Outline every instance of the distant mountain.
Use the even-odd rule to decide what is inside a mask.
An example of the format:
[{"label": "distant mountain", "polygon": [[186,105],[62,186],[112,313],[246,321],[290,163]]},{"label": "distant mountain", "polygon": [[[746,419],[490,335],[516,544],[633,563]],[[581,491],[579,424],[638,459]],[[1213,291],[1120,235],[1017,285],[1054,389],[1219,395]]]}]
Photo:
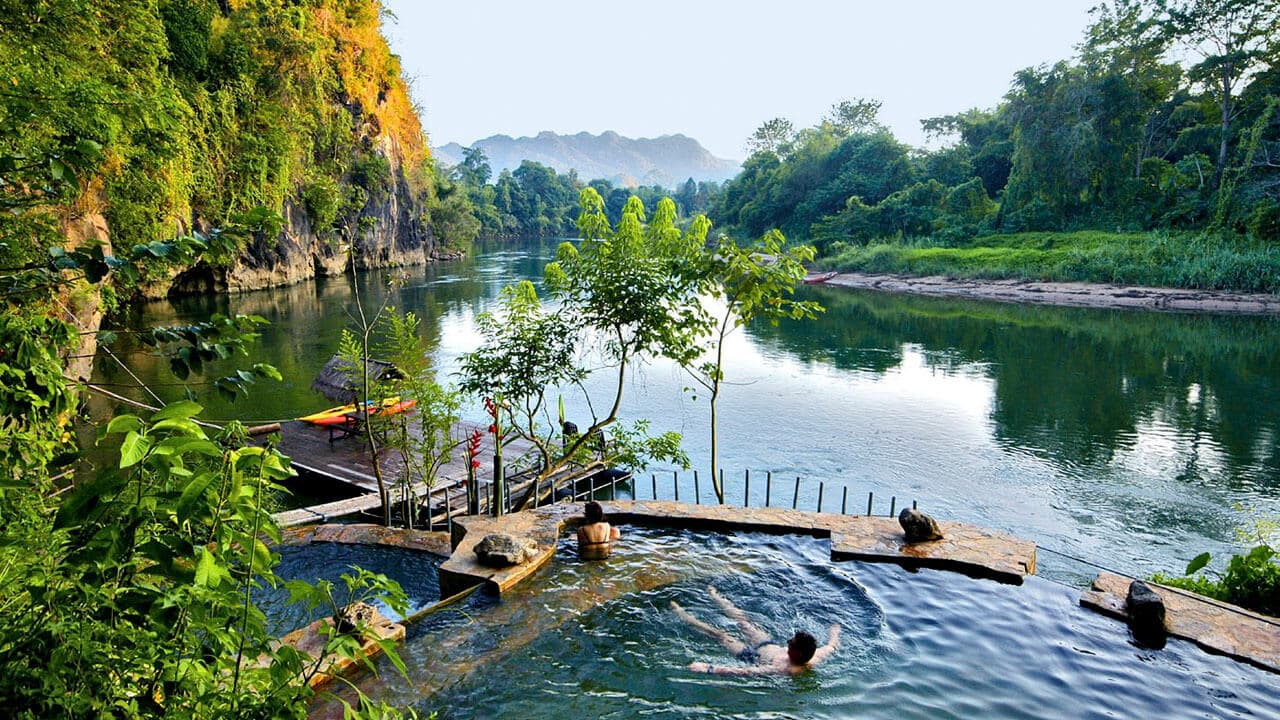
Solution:
[{"label": "distant mountain", "polygon": [[[495,176],[504,169],[514,170],[526,159],[547,165],[561,174],[575,168],[581,180],[606,179],[619,186],[656,185],[674,188],[691,177],[697,181],[721,181],[735,176],[741,168],[739,162],[714,157],[695,140],[680,134],[638,139],[625,138],[610,130],[596,136],[586,132],[566,136],[544,131],[533,137],[512,138],[503,134],[478,140],[471,146],[483,149]],[[456,142],[432,149],[438,161],[445,165],[459,164],[463,157],[463,146]]]}]

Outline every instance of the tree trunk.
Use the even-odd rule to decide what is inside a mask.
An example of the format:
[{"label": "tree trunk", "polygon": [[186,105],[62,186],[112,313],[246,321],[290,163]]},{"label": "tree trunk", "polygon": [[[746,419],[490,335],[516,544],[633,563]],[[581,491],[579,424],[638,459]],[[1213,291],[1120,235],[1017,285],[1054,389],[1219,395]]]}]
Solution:
[{"label": "tree trunk", "polygon": [[1220,142],[1217,162],[1214,171],[1212,188],[1216,192],[1220,187],[1227,159],[1232,107],[1231,76],[1228,69],[1224,67],[1221,78],[1222,86]]}]

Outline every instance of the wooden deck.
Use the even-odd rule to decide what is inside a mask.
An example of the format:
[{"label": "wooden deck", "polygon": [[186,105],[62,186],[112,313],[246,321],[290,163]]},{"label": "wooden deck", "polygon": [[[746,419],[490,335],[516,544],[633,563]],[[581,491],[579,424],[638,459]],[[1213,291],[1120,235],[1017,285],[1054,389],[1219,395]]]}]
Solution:
[{"label": "wooden deck", "polygon": [[[298,421],[282,424],[278,449],[292,459],[292,465],[304,476],[318,477],[350,488],[355,495],[341,500],[277,513],[274,518],[283,528],[330,520],[378,510],[381,506],[376,474],[370,456],[367,439],[362,433],[338,438],[326,428]],[[541,483],[535,495],[532,474],[514,472],[521,458],[533,452],[532,443],[519,438],[503,447],[511,508],[530,506],[548,501],[554,492],[561,494],[604,469],[600,463],[570,468]],[[429,504],[434,522],[440,524],[455,516],[467,514],[468,496],[466,489],[467,471],[465,453],[460,445],[451,454],[451,459],[439,471],[433,489],[420,482],[411,490],[424,506]],[[484,426],[461,421],[454,428],[454,437],[467,437],[474,429],[483,432],[479,456],[483,461],[476,474],[480,512],[488,515],[493,494],[493,439]],[[403,501],[399,484],[405,465],[399,451],[380,447],[378,456],[381,473],[395,503]]]}]

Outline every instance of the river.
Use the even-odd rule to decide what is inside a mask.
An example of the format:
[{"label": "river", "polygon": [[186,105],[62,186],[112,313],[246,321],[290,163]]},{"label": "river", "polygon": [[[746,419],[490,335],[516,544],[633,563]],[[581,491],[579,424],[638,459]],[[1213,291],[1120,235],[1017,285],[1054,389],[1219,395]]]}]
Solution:
[{"label": "river", "polygon": [[[729,501],[741,504],[745,469],[752,475],[752,504],[763,501],[765,473],[774,474],[773,503],[791,504],[795,476],[803,477],[800,507],[814,508],[820,482],[827,511],[866,512],[867,493],[874,493],[877,514],[913,500],[933,515],[998,528],[1041,543],[1041,573],[1066,582],[1084,582],[1094,569],[1063,554],[1131,573],[1176,572],[1205,549],[1215,553],[1215,567],[1240,546],[1235,531],[1258,517],[1280,515],[1280,319],[1021,306],[805,286],[800,296],[820,301],[828,310],[817,321],[752,325],[730,339],[720,423],[721,462],[734,479]],[[341,328],[351,327],[352,280],[335,278],[234,296],[195,297],[136,305],[119,321],[127,327],[192,322],[216,312],[258,314],[271,321],[251,355],[236,363],[269,362],[281,370],[285,382],[260,384],[234,403],[205,397],[205,419],[256,422],[295,417],[329,405],[309,384],[336,349]],[[554,244],[480,244],[470,258],[417,268],[360,275],[367,308],[385,299],[419,315],[440,376],[448,381],[461,355],[477,346],[476,315],[492,307],[502,286],[517,279],[538,279]],[[708,467],[708,406],[683,372],[664,361],[639,365],[631,374],[623,415],[651,420],[654,431],[680,431],[696,468]],[[153,354],[125,347],[116,353],[126,366],[167,400],[180,396],[184,388]],[[98,359],[95,380],[119,386],[133,382],[121,365],[105,354]],[[567,396],[569,419],[586,420],[586,405]],[[651,468],[670,495],[671,468]],[[650,494],[648,474],[635,488],[642,498]],[[467,415],[481,420],[478,403],[469,404]],[[681,492],[693,490],[686,471]]]}]

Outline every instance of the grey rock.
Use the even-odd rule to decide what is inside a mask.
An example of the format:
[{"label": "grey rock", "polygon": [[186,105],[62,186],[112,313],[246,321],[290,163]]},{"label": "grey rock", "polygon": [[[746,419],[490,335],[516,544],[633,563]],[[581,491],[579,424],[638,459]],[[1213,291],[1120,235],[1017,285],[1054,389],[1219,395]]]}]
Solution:
[{"label": "grey rock", "polygon": [[1126,602],[1129,624],[1135,638],[1141,643],[1158,647],[1162,645],[1167,632],[1165,625],[1166,609],[1162,598],[1142,581],[1134,580],[1129,586]]},{"label": "grey rock", "polygon": [[475,552],[479,563],[484,566],[499,568],[520,564],[533,557],[537,550],[537,545],[534,541],[523,538],[517,538],[504,534],[488,534],[475,546]]},{"label": "grey rock", "polygon": [[931,517],[913,508],[902,509],[898,519],[903,529],[908,543],[913,543],[941,539],[943,535],[936,521]]},{"label": "grey rock", "polygon": [[333,619],[339,633],[346,634],[355,633],[360,625],[371,626],[379,615],[375,607],[361,600],[343,607]]}]

